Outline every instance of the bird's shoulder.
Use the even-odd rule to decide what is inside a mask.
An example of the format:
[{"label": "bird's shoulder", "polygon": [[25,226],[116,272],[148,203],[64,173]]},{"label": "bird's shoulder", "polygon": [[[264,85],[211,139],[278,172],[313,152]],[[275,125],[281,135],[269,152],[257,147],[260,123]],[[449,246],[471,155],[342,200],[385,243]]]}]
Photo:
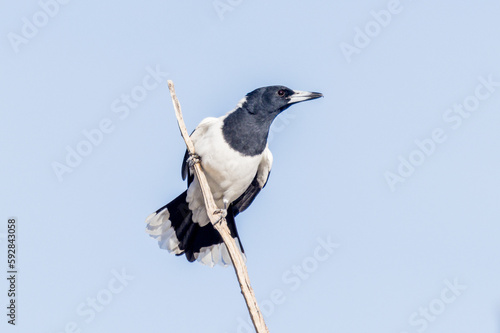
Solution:
[{"label": "bird's shoulder", "polygon": [[216,136],[222,135],[222,131],[220,129],[223,123],[222,117],[217,118],[213,117],[207,117],[201,121],[190,136],[194,144],[196,144],[198,140],[202,139],[206,141],[212,139],[212,136]]},{"label": "bird's shoulder", "polygon": [[256,178],[261,189],[262,188],[263,188],[267,182],[272,166],[273,162],[273,156],[269,148],[267,146],[266,148],[262,154],[262,156],[258,169],[257,173]]},{"label": "bird's shoulder", "polygon": [[[217,117],[207,117],[202,120],[191,134],[190,137],[194,144],[206,136],[207,133],[210,129],[222,127],[223,117],[215,118]],[[188,162],[189,154],[187,150],[186,151],[183,160],[181,170],[182,180],[186,179],[188,176],[188,187],[193,180],[193,176],[189,172]]]},{"label": "bird's shoulder", "polygon": [[222,122],[221,117],[218,118],[214,117],[206,117],[208,118],[204,118],[198,125],[193,132],[193,134],[197,132],[204,132],[213,126],[218,124]]}]

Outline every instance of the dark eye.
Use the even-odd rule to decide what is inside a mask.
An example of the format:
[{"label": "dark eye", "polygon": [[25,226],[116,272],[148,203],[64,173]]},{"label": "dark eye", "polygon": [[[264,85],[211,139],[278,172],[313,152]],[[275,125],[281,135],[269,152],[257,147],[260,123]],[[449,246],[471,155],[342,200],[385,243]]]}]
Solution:
[{"label": "dark eye", "polygon": [[283,97],[285,95],[285,91],[282,89],[278,91],[277,94],[281,97]]}]

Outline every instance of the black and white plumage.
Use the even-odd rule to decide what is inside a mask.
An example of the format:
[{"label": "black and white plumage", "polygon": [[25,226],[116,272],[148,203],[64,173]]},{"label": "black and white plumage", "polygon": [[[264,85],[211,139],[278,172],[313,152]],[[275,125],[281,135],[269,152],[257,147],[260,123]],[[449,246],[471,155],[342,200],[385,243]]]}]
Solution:
[{"label": "black and white plumage", "polygon": [[[271,124],[277,115],[293,104],[322,97],[321,93],[297,91],[283,86],[271,86],[257,89],[249,93],[238,104],[234,110],[219,118],[206,118],[199,124],[191,135],[196,154],[199,156],[216,204],[222,210],[225,206],[227,211],[226,220],[233,237],[243,250],[236,227],[234,217],[248,208],[262,188],[266,185],[273,161],[273,157],[267,145],[268,134]],[[197,179],[189,168],[187,151],[182,166],[182,177],[188,180],[188,189],[172,201],[146,218],[146,231],[159,242],[159,247],[177,255],[185,254],[189,262],[197,260],[212,267],[216,264],[227,265],[231,264],[227,249],[218,232],[213,227],[208,218],[201,189]]]}]

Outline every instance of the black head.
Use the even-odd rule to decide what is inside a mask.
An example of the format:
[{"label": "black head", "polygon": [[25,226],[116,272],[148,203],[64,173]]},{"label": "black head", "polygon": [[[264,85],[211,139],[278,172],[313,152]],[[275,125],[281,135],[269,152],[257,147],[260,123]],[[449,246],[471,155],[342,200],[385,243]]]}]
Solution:
[{"label": "black head", "polygon": [[308,92],[293,90],[284,86],[269,86],[265,87],[259,88],[247,94],[244,102],[241,106],[248,112],[252,114],[257,114],[264,117],[270,117],[274,118],[278,114],[294,104],[300,102],[315,99],[324,96],[320,93],[314,92]]},{"label": "black head", "polygon": [[270,86],[257,89],[247,94],[234,111],[230,112],[224,120],[222,131],[225,139],[229,146],[243,154],[249,156],[254,156],[263,152],[267,144],[267,139],[270,126],[275,117],[281,112],[296,103],[318,98],[324,96],[320,93],[312,92],[295,91],[283,86]]}]

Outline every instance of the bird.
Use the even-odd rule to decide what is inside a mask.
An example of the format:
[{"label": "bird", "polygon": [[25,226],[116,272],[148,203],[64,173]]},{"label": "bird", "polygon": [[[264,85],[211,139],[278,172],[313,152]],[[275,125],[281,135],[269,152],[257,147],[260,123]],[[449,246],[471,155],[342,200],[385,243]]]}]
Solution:
[{"label": "bird", "polygon": [[235,223],[235,217],[248,208],[267,183],[273,162],[273,156],[268,147],[268,136],[272,122],[281,113],[294,104],[323,97],[321,93],[295,90],[279,85],[256,88],[240,100],[235,109],[220,117],[210,117],[203,119],[190,136],[196,155],[190,156],[187,149],[182,162],[181,173],[183,181],[187,178],[187,190],[146,218],[146,232],[158,242],[159,247],[179,256],[184,255],[190,263],[196,261],[211,267],[218,265],[227,266],[232,264],[226,247],[220,235],[210,222],[207,214],[203,196],[198,180],[195,176],[191,167],[194,162],[199,161],[205,174],[216,204],[225,217],[230,232],[245,259],[244,250]]}]

